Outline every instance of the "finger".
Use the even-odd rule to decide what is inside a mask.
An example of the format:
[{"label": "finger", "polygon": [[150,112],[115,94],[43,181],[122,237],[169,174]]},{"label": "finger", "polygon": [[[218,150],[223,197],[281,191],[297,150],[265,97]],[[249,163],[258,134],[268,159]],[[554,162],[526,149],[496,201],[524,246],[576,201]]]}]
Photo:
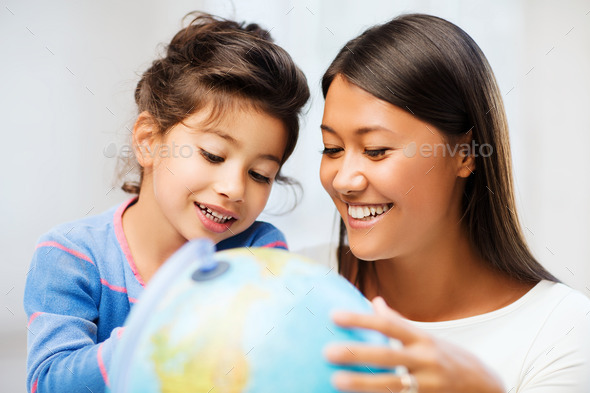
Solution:
[{"label": "finger", "polygon": [[405,321],[396,313],[388,307],[384,309],[380,305],[376,305],[376,314],[362,314],[346,312],[334,312],[331,319],[339,326],[347,328],[364,328],[378,331],[387,336],[398,339],[405,345],[418,341],[422,336],[422,332]]},{"label": "finger", "polygon": [[376,314],[390,320],[395,323],[400,327],[415,334],[421,331],[412,325],[405,319],[399,313],[388,306],[383,298],[378,296],[373,299],[371,303]]},{"label": "finger", "polygon": [[416,360],[411,356],[402,350],[395,350],[389,347],[362,345],[350,343],[351,344],[330,344],[325,347],[324,354],[327,360],[333,363],[343,365],[349,365],[360,364],[372,367],[385,368],[393,368],[399,366],[404,366],[407,368],[414,368],[416,365]]},{"label": "finger", "polygon": [[340,391],[349,392],[385,393],[392,393],[399,392],[404,388],[401,384],[400,378],[393,373],[372,374],[364,373],[342,372],[336,372],[331,379],[333,386]]}]

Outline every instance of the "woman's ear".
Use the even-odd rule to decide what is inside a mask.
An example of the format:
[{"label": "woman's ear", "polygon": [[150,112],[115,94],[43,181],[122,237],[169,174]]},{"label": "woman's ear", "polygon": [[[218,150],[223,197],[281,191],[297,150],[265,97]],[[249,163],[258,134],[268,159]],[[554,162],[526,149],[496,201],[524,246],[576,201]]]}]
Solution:
[{"label": "woman's ear", "polygon": [[469,155],[467,155],[463,157],[461,167],[460,167],[457,175],[462,178],[466,178],[472,175],[475,171],[475,158],[473,154]]},{"label": "woman's ear", "polygon": [[157,143],[159,139],[158,133],[159,129],[155,120],[149,112],[144,111],[139,114],[133,128],[133,135],[132,139],[133,145],[133,150],[138,163],[144,168],[148,168],[153,166],[155,156],[156,156],[158,147]]},{"label": "woman's ear", "polygon": [[465,138],[462,138],[462,140],[458,150],[459,153],[457,157],[458,168],[457,177],[467,178],[473,174],[474,174],[476,168],[475,157],[476,153],[475,148],[475,144],[471,136],[471,132],[468,132]]}]

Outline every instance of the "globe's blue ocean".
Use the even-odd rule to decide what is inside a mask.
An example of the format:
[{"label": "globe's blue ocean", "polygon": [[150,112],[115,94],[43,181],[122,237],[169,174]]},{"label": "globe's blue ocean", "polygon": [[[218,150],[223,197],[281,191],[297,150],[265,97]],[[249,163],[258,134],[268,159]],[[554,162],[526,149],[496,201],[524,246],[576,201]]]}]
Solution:
[{"label": "globe's blue ocean", "polygon": [[[329,382],[333,372],[344,368],[327,363],[322,354],[323,347],[329,342],[363,342],[375,345],[388,345],[387,338],[373,331],[341,329],[330,321],[330,312],[337,310],[371,313],[370,304],[351,284],[332,270],[305,258],[282,250],[245,248],[213,253],[213,245],[206,240],[189,242],[171,258],[154,278],[130,314],[123,337],[109,373],[112,392],[200,392],[289,393],[336,392]],[[355,370],[372,373],[388,371],[362,366]]]}]

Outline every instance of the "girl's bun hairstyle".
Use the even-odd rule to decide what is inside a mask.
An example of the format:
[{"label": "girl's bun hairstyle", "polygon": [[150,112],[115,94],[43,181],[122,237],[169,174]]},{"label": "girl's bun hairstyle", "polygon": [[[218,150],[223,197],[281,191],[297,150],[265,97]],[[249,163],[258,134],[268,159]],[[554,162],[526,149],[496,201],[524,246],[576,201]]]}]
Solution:
[{"label": "girl's bun hairstyle", "polygon": [[[166,48],[165,56],[154,61],[149,69],[144,73],[135,90],[135,98],[139,113],[147,111],[162,134],[194,113],[206,107],[211,107],[210,122],[214,122],[226,111],[243,107],[252,107],[282,121],[288,133],[287,143],[282,160],[283,164],[292,153],[297,142],[299,129],[299,116],[310,95],[305,76],[285,50],[273,43],[270,33],[256,24],[246,24],[220,18],[204,13],[190,13],[186,16],[193,18],[190,23],[176,34]],[[127,192],[139,193],[143,172],[138,183],[125,183],[122,188]],[[275,180],[289,184],[288,179],[279,174]]]}]

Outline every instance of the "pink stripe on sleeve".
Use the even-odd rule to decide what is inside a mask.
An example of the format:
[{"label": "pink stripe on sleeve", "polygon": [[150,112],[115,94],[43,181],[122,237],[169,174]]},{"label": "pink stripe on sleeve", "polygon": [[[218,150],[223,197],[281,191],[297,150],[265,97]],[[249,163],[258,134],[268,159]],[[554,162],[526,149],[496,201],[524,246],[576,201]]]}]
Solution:
[{"label": "pink stripe on sleeve", "polygon": [[35,393],[37,391],[38,379],[34,381],[32,388],[31,393]]},{"label": "pink stripe on sleeve", "polygon": [[74,256],[84,260],[94,265],[96,264],[87,256],[79,252],[72,249],[66,247],[54,241],[47,241],[45,242],[39,243],[36,248],[47,247],[52,247],[60,249]]},{"label": "pink stripe on sleeve", "polygon": [[28,326],[30,326],[33,321],[40,315],[43,313],[41,312],[36,312],[32,314],[27,325]]},{"label": "pink stripe on sleeve", "polygon": [[286,243],[282,241],[276,241],[262,246],[262,248],[281,248],[288,249],[288,247]]},{"label": "pink stripe on sleeve", "polygon": [[124,293],[126,294],[127,293],[127,289],[125,287],[117,286],[113,285],[109,283],[105,279],[101,278],[100,280],[101,284],[105,285],[105,286],[114,291]]},{"label": "pink stripe on sleeve", "polygon": [[127,207],[137,200],[137,197],[134,197],[125,203],[121,204],[114,214],[114,224],[115,234],[123,252],[132,271],[141,286],[146,286],[138,271],[134,261],[133,257],[129,248],[127,240],[125,234],[123,230],[122,221],[122,216]]},{"label": "pink stripe on sleeve", "polygon": [[97,360],[100,371],[102,375],[102,377],[107,387],[110,387],[108,376],[102,357],[102,348],[104,344],[103,342],[98,348],[97,355]]}]

